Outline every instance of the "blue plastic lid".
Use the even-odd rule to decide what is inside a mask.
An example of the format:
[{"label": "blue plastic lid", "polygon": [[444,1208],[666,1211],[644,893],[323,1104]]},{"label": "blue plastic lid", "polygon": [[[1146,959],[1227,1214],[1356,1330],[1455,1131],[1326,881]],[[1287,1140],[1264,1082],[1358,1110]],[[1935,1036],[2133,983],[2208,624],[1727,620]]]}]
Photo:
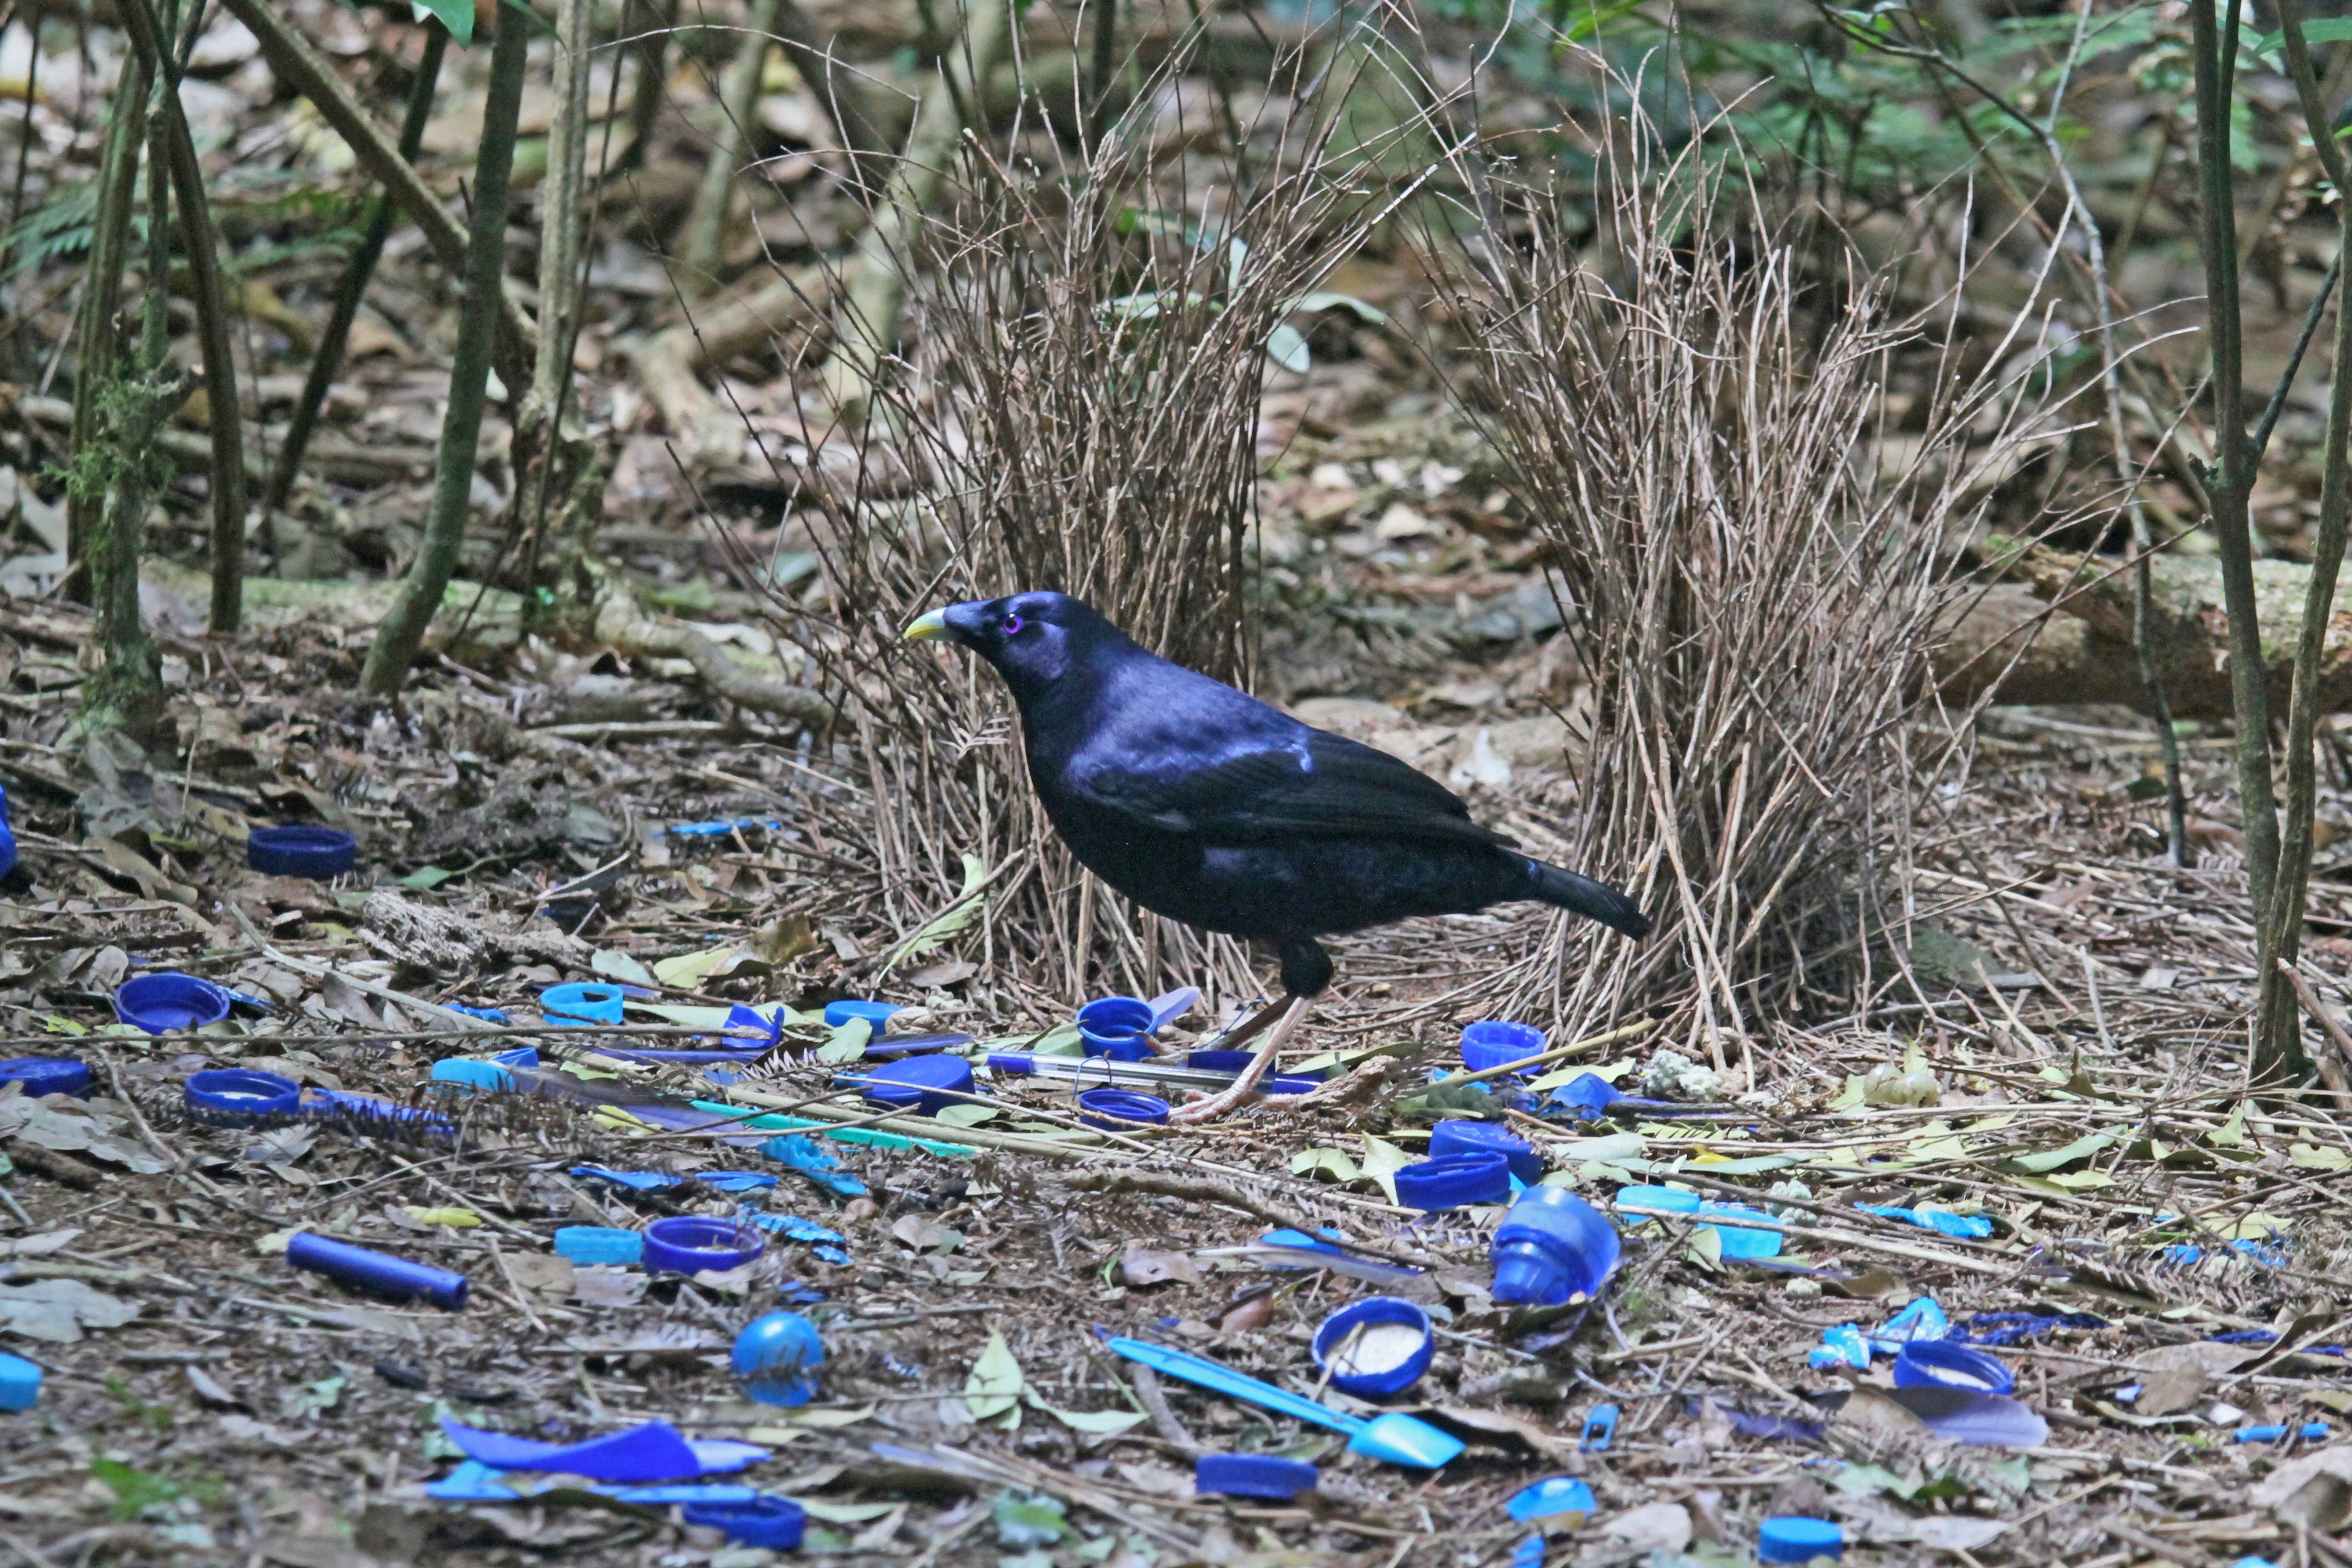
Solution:
[{"label": "blue plastic lid", "polygon": [[1801,1563],[1818,1556],[1842,1557],[1843,1543],[1842,1527],[1833,1521],[1802,1516],[1780,1516],[1765,1520],[1759,1530],[1758,1554],[1761,1562],[1770,1563]]},{"label": "blue plastic lid", "polygon": [[2005,1364],[1989,1353],[1950,1340],[1924,1340],[1906,1342],[1899,1349],[1892,1373],[1895,1387],[1944,1387],[1992,1394],[2009,1394],[2015,1387],[2014,1374]]},{"label": "blue plastic lid", "polygon": [[860,1085],[864,1098],[872,1104],[895,1109],[912,1109],[919,1115],[931,1116],[950,1105],[966,1103],[975,1083],[971,1065],[965,1058],[950,1055],[922,1055],[877,1064],[845,1079]]},{"label": "blue plastic lid", "polygon": [[605,983],[569,983],[542,989],[539,1003],[548,1023],[562,1026],[575,1026],[584,1023],[619,1024],[623,1019],[623,1006],[627,993],[622,985]]},{"label": "blue plastic lid", "polygon": [[1435,1345],[1427,1311],[1412,1301],[1394,1297],[1370,1297],[1349,1305],[1327,1317],[1315,1333],[1310,1349],[1318,1372],[1328,1372],[1331,1386],[1358,1398],[1381,1398],[1397,1394],[1419,1380],[1431,1364]]},{"label": "blue plastic lid", "polygon": [[[1479,1072],[1543,1052],[1549,1040],[1546,1032],[1523,1023],[1488,1019],[1465,1026],[1461,1032],[1460,1047],[1465,1069]],[[1525,1075],[1539,1071],[1540,1068],[1531,1067],[1520,1069]]]},{"label": "blue plastic lid", "polygon": [[644,1237],[639,1232],[619,1227],[574,1226],[557,1228],[552,1241],[556,1254],[582,1266],[633,1266],[641,1262],[644,1255]]},{"label": "blue plastic lid", "polygon": [[184,1085],[184,1104],[202,1121],[237,1121],[297,1114],[301,1090],[297,1081],[278,1075],[251,1069],[233,1068],[204,1071],[190,1076]]},{"label": "blue plastic lid", "polygon": [[113,1005],[120,1020],[152,1035],[202,1027],[227,1017],[231,1005],[231,994],[203,978],[178,972],[161,971],[127,979],[117,990]]},{"label": "blue plastic lid", "polygon": [[802,1545],[805,1526],[805,1510],[801,1505],[782,1497],[762,1494],[742,1501],[685,1502],[681,1511],[685,1523],[717,1528],[724,1531],[730,1541],[748,1547],[791,1551]]},{"label": "blue plastic lid", "polygon": [[648,1272],[674,1272],[690,1275],[702,1270],[724,1272],[757,1258],[764,1249],[764,1241],[756,1229],[728,1220],[698,1215],[673,1215],[656,1220],[643,1231],[643,1260]]},{"label": "blue plastic lid", "polygon": [[88,1098],[92,1077],[89,1065],[77,1059],[50,1058],[19,1058],[0,1062],[0,1087],[11,1082],[21,1083],[23,1094],[27,1097],[61,1093]]},{"label": "blue plastic lid", "polygon": [[1511,1196],[1509,1163],[1500,1153],[1486,1152],[1409,1163],[1396,1170],[1393,1176],[1400,1204],[1432,1213],[1469,1205],[1503,1202]]},{"label": "blue plastic lid", "polygon": [[823,1340],[817,1328],[801,1314],[778,1311],[756,1319],[738,1334],[730,1353],[730,1369],[747,1396],[762,1404],[789,1407],[805,1405],[815,1392],[812,1373],[825,1361]]},{"label": "blue plastic lid", "polygon": [[37,1400],[43,1377],[42,1368],[34,1363],[14,1354],[0,1353],[0,1410],[21,1410],[32,1407]]},{"label": "blue plastic lid", "polygon": [[351,833],[331,827],[298,825],[255,829],[248,837],[247,861],[250,868],[260,873],[326,880],[352,870],[356,859],[356,842]]},{"label": "blue plastic lid", "polygon": [[1083,1126],[1111,1131],[1133,1131],[1133,1122],[1157,1126],[1169,1121],[1171,1106],[1165,1100],[1149,1094],[1116,1089],[1098,1089],[1081,1092],[1076,1099],[1083,1113],[1080,1120]]},{"label": "blue plastic lid", "polygon": [[1316,1489],[1319,1482],[1319,1472],[1313,1464],[1267,1455],[1203,1454],[1196,1461],[1194,1486],[1199,1492],[1285,1500]]},{"label": "blue plastic lid", "polygon": [[1501,1153],[1506,1159],[1511,1173],[1524,1184],[1533,1184],[1540,1178],[1544,1165],[1543,1156],[1533,1145],[1496,1124],[1471,1120],[1446,1120],[1435,1123],[1429,1144],[1429,1159],[1439,1160],[1461,1154],[1483,1152]]},{"label": "blue plastic lid", "polygon": [[872,1000],[845,999],[827,1004],[822,1016],[827,1027],[839,1027],[856,1019],[866,1019],[872,1026],[873,1036],[879,1037],[887,1031],[889,1018],[898,1012],[904,1010],[904,1006]]},{"label": "blue plastic lid", "polygon": [[1144,1060],[1158,1054],[1150,1038],[1156,1020],[1150,1005],[1136,997],[1116,996],[1094,1000],[1080,1007],[1076,1014],[1084,1055],[1108,1057],[1115,1060]]}]

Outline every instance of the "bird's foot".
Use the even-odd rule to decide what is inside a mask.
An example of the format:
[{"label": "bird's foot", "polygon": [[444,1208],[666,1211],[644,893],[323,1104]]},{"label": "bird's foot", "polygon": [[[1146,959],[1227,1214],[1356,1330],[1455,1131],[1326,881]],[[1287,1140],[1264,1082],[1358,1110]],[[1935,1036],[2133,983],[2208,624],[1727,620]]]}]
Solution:
[{"label": "bird's foot", "polygon": [[1311,1008],[1307,997],[1287,994],[1243,1026],[1252,1033],[1272,1022],[1274,1026],[1246,1068],[1232,1084],[1211,1098],[1177,1108],[1170,1113],[1171,1123],[1196,1124],[1214,1120],[1256,1095],[1258,1086],[1273,1065],[1285,1040]]}]

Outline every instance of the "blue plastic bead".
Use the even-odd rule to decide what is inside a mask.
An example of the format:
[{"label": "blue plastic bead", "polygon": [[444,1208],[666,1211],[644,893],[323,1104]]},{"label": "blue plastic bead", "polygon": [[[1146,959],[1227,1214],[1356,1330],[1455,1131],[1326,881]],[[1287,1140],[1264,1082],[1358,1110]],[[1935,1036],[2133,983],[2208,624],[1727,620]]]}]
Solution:
[{"label": "blue plastic bead", "polygon": [[819,1331],[809,1320],[796,1313],[772,1312],[755,1320],[740,1332],[730,1352],[730,1369],[748,1397],[763,1404],[789,1407],[805,1405],[814,1394],[814,1371],[824,1362],[824,1347]]}]

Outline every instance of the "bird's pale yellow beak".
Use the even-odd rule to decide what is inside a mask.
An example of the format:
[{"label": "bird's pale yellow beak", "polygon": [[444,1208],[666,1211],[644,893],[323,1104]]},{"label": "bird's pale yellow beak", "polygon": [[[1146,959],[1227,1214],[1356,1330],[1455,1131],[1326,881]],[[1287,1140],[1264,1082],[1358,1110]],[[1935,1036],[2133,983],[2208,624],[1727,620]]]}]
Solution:
[{"label": "bird's pale yellow beak", "polygon": [[943,609],[934,609],[924,614],[907,627],[902,635],[904,639],[916,640],[935,640],[946,638],[951,635]]}]

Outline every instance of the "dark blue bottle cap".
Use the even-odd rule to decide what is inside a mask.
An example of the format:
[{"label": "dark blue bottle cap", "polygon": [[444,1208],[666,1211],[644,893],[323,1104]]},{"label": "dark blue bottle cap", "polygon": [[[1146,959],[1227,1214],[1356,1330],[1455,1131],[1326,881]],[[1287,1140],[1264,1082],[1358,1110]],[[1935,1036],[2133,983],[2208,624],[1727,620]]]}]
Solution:
[{"label": "dark blue bottle cap", "polygon": [[845,999],[827,1004],[822,1016],[827,1027],[839,1027],[856,1019],[865,1019],[871,1025],[874,1037],[886,1034],[889,1018],[898,1012],[904,1010],[904,1006],[872,1000]]},{"label": "dark blue bottle cap", "polygon": [[859,1085],[865,1100],[878,1106],[912,1110],[920,1115],[932,1116],[950,1105],[966,1103],[975,1083],[971,1065],[965,1058],[950,1055],[922,1055],[880,1063],[843,1078],[842,1081]]},{"label": "dark blue bottle cap", "polygon": [[1143,1060],[1157,1055],[1150,1038],[1156,1020],[1150,1005],[1136,997],[1116,996],[1094,1000],[1080,1007],[1076,1015],[1085,1056],[1106,1056],[1117,1060]]},{"label": "dark blue bottle cap", "polygon": [[764,1249],[764,1242],[757,1229],[728,1220],[698,1215],[673,1215],[653,1221],[644,1231],[644,1264],[648,1272],[674,1272],[690,1275],[703,1270],[724,1272],[757,1258]]},{"label": "dark blue bottle cap", "polygon": [[778,1311],[756,1319],[739,1333],[730,1352],[730,1369],[747,1396],[761,1403],[787,1407],[805,1405],[814,1393],[814,1370],[824,1362],[824,1347],[818,1329],[806,1318],[795,1313]]},{"label": "dark blue bottle cap", "polygon": [[322,880],[351,871],[356,860],[356,842],[351,833],[330,827],[299,825],[257,828],[248,836],[247,865],[259,873]]},{"label": "dark blue bottle cap", "polygon": [[1758,1554],[1760,1561],[1769,1563],[1800,1563],[1817,1556],[1842,1557],[1843,1543],[1842,1527],[1833,1521],[1801,1516],[1781,1516],[1764,1520],[1759,1531]]},{"label": "dark blue bottle cap", "polygon": [[1511,1195],[1508,1163],[1503,1155],[1490,1152],[1463,1155],[1407,1164],[1396,1170],[1393,1176],[1400,1203],[1410,1207],[1433,1212],[1471,1205],[1504,1202]]},{"label": "dark blue bottle cap", "polygon": [[544,988],[540,994],[540,1005],[548,1024],[573,1027],[584,1024],[617,1024],[623,1021],[623,1005],[628,992],[619,984],[604,983],[570,983]]},{"label": "dark blue bottle cap", "polygon": [[1544,1158],[1533,1145],[1493,1123],[1470,1120],[1445,1120],[1434,1124],[1429,1146],[1429,1158],[1433,1161],[1463,1154],[1484,1152],[1499,1153],[1505,1157],[1512,1174],[1523,1184],[1532,1184],[1542,1177]]},{"label": "dark blue bottle cap", "polygon": [[1318,1371],[1328,1373],[1332,1386],[1359,1398],[1380,1398],[1397,1394],[1419,1380],[1431,1365],[1434,1346],[1430,1319],[1423,1309],[1410,1300],[1392,1297],[1371,1297],[1354,1302],[1324,1319],[1310,1346]]},{"label": "dark blue bottle cap", "polygon": [[1098,1089],[1082,1092],[1076,1098],[1082,1112],[1080,1121],[1086,1127],[1113,1131],[1133,1131],[1135,1122],[1156,1126],[1169,1121],[1170,1107],[1166,1100],[1152,1095],[1116,1089]]},{"label": "dark blue bottle cap", "polygon": [[795,1550],[803,1543],[806,1513],[802,1506],[785,1498],[763,1494],[744,1501],[689,1502],[683,1506],[682,1514],[685,1523],[720,1529],[730,1540],[743,1546],[784,1551]]},{"label": "dark blue bottle cap", "polygon": [[[1523,1023],[1487,1019],[1467,1025],[1462,1029],[1460,1046],[1464,1067],[1470,1071],[1486,1070],[1543,1052],[1549,1040],[1546,1032]],[[1532,1067],[1519,1069],[1529,1075],[1541,1069]]]},{"label": "dark blue bottle cap", "polygon": [[1203,1454],[1196,1460],[1195,1489],[1200,1492],[1286,1500],[1302,1492],[1314,1490],[1319,1483],[1319,1472],[1314,1465],[1271,1455]]},{"label": "dark blue bottle cap", "polygon": [[177,972],[163,971],[127,979],[116,991],[114,1005],[119,1019],[151,1035],[197,1028],[226,1018],[233,999],[226,990],[199,977]]},{"label": "dark blue bottle cap", "polygon": [[21,1092],[29,1099],[58,1092],[87,1099],[91,1084],[91,1072],[86,1063],[71,1058],[24,1058],[0,1061],[0,1088],[13,1082],[23,1085]]},{"label": "dark blue bottle cap", "polygon": [[1920,1340],[1905,1342],[1897,1352],[1892,1377],[1896,1387],[1943,1387],[1992,1394],[2010,1394],[2015,1388],[2014,1373],[2002,1362],[1986,1352],[1949,1340]]},{"label": "dark blue bottle cap", "polygon": [[298,1114],[301,1089],[295,1080],[278,1075],[251,1069],[230,1068],[204,1071],[191,1075],[184,1085],[184,1104],[196,1119],[219,1125],[232,1125]]}]

